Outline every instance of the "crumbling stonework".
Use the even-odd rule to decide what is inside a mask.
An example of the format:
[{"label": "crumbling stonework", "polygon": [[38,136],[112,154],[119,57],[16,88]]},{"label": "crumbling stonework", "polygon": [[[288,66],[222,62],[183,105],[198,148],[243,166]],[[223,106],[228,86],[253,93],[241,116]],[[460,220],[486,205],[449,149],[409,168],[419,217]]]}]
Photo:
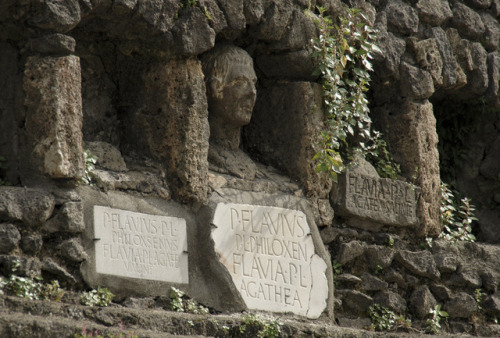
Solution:
[{"label": "crumbling stonework", "polygon": [[33,174],[38,171],[52,178],[78,178],[83,175],[84,165],[82,142],[82,113],[80,69],[79,57],[74,56],[64,57],[31,57],[27,60],[24,85],[25,95],[25,104],[27,108],[26,121],[26,151],[34,155],[32,160],[36,163],[26,163],[30,171],[24,174],[28,181]]},{"label": "crumbling stonework", "polygon": [[[440,176],[436,120],[443,111],[458,120],[465,115],[460,109],[451,113],[444,109],[448,101],[482,100],[485,112],[499,106],[500,1],[492,0],[305,1],[301,0],[199,0],[194,4],[180,0],[113,1],[3,1],[0,5],[0,158],[0,178],[16,186],[0,188],[0,274],[8,276],[19,260],[18,274],[56,278],[65,286],[80,289],[104,283],[122,292],[122,299],[135,293],[165,297],[169,284],[148,284],[147,278],[118,280],[106,275],[97,276],[79,267],[93,265],[94,233],[92,207],[98,205],[170,217],[172,213],[187,219],[188,250],[191,284],[180,283],[189,294],[220,310],[238,311],[246,308],[234,289],[230,300],[224,298],[231,276],[223,269],[214,250],[209,213],[214,210],[213,201],[227,202],[227,190],[234,202],[260,206],[296,208],[283,202],[299,198],[314,236],[321,235],[334,260],[343,265],[333,300],[332,262],[318,237],[313,244],[325,262],[328,291],[327,310],[309,317],[332,320],[335,302],[340,325],[365,326],[367,308],[374,302],[416,318],[416,327],[422,328],[429,310],[439,303],[451,316],[449,332],[499,333],[498,328],[468,323],[479,314],[473,295],[476,289],[482,289],[484,315],[499,316],[497,249],[491,246],[438,242],[428,251],[416,246],[427,236],[436,237],[441,231],[439,203]],[[394,158],[401,164],[403,181],[392,184],[399,187],[415,186],[416,209],[406,208],[409,218],[373,215],[339,206],[341,186],[315,170],[313,160],[322,123],[320,87],[314,69],[311,40],[317,35],[314,6],[321,5],[334,17],[341,14],[343,4],[363,8],[368,20],[380,31],[378,43],[383,53],[375,55],[370,96],[374,126],[381,130]],[[239,151],[254,162],[249,176],[211,170],[210,123],[205,75],[200,63],[207,51],[225,42],[245,50],[254,61],[256,102],[250,122],[243,128]],[[478,202],[480,240],[500,243],[500,196],[498,192],[500,113],[482,116],[481,128],[470,133],[468,157],[457,176],[457,186]],[[85,170],[84,147],[98,156],[90,187],[76,187]],[[370,187],[382,186],[383,180],[372,178]],[[381,204],[370,200],[369,208],[377,209]],[[363,174],[373,177],[373,167]]]}]

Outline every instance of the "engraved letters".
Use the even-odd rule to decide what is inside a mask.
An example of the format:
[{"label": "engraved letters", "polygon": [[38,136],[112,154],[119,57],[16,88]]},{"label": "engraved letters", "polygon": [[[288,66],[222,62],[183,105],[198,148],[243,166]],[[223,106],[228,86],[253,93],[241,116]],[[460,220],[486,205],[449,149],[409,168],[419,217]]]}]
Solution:
[{"label": "engraved letters", "polygon": [[417,223],[416,212],[416,187],[404,182],[388,179],[383,179],[366,176],[353,172],[347,171],[345,175],[345,208],[348,213],[388,224],[397,225],[412,225]]},{"label": "engraved letters", "polygon": [[[212,234],[220,261],[225,265],[232,277],[235,285],[249,308],[263,310],[283,312],[289,311],[306,316],[310,305],[310,298],[313,282],[312,259],[318,259],[314,252],[314,246],[305,214],[301,211],[272,207],[257,206],[240,204],[226,204],[220,203],[215,212],[213,224],[217,227]],[[321,275],[318,270],[317,276]]]},{"label": "engraved letters", "polygon": [[179,283],[188,283],[186,226],[185,220],[178,218],[145,214],[99,206],[94,206],[94,226],[96,241],[96,271],[100,273],[128,277]]}]

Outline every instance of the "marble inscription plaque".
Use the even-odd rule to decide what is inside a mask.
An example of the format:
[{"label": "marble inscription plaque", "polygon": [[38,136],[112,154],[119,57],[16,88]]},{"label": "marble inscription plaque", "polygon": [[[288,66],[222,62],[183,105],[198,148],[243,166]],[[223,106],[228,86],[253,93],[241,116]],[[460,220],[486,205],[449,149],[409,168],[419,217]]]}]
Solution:
[{"label": "marble inscription plaque", "polygon": [[301,211],[274,207],[227,203],[219,203],[214,213],[212,236],[218,256],[229,272],[235,285],[249,309],[277,312],[290,312],[311,318],[318,318],[325,309],[328,295],[328,286],[325,274],[326,264],[321,257],[316,254],[309,226],[305,214]]},{"label": "marble inscription plaque", "polygon": [[389,179],[384,179],[366,176],[355,172],[347,171],[345,175],[345,197],[344,199],[346,211],[352,214],[387,224],[404,226],[417,224],[418,220],[416,214],[417,202],[417,188],[405,182]]},{"label": "marble inscription plaque", "polygon": [[146,214],[100,206],[94,206],[94,226],[96,269],[96,273],[174,283],[188,283],[188,265],[187,246],[186,223],[184,219],[173,217]]}]

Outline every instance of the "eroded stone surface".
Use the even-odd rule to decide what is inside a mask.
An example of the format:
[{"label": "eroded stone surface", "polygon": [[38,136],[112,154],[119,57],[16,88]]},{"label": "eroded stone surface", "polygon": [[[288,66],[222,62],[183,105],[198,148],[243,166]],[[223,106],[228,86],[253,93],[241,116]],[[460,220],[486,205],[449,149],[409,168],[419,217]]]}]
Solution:
[{"label": "eroded stone surface", "polygon": [[96,266],[97,273],[127,277],[178,283],[188,283],[187,241],[186,232],[186,223],[184,219],[179,218],[147,214],[118,209],[99,206],[94,206],[94,233],[96,240],[95,248]]},{"label": "eroded stone surface", "polygon": [[337,201],[340,214],[347,216],[355,216],[386,224],[402,226],[409,226],[418,224],[418,219],[416,214],[417,188],[405,182],[388,179],[382,179],[372,176],[365,175],[356,170],[347,170],[345,174],[339,180],[339,197]]},{"label": "eroded stone surface", "polygon": [[[27,59],[24,79],[25,105],[27,109],[26,124],[27,151],[31,152],[32,156],[31,161],[35,171],[53,178],[78,178],[83,175],[85,166],[83,155],[82,140],[82,119],[81,78],[80,59],[73,55],[61,57],[40,57],[34,56]],[[26,176],[33,177],[28,167],[22,169]]]},{"label": "eroded stone surface", "polygon": [[218,203],[212,223],[216,228],[212,232],[215,248],[221,262],[225,265],[248,308],[276,312],[290,312],[311,318],[318,318],[325,309],[328,296],[328,284],[325,272],[327,267],[322,258],[315,253],[311,232],[304,213],[296,210],[274,207],[229,203]]},{"label": "eroded stone surface", "polygon": [[21,236],[19,232],[15,226],[11,224],[0,224],[0,254],[5,254],[9,253],[14,249],[15,249],[19,242],[21,238]]},{"label": "eroded stone surface", "polygon": [[55,203],[54,196],[47,192],[35,189],[29,189],[18,187],[9,187],[5,186],[0,188],[0,221],[21,221],[30,226],[38,226],[47,220],[51,215],[54,209]]}]

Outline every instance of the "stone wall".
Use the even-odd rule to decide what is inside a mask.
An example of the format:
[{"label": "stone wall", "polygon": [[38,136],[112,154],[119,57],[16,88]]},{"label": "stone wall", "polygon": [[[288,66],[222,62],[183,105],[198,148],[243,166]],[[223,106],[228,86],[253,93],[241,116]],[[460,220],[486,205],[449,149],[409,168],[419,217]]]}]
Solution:
[{"label": "stone wall", "polygon": [[[310,5],[304,1],[266,1],[225,3],[212,0],[200,1],[193,7],[182,6],[182,1],[123,2],[101,1],[90,3],[67,2],[63,4],[48,2],[17,4],[9,2],[2,4],[2,53],[0,61],[2,69],[2,127],[1,154],[8,160],[6,177],[13,183],[30,184],[36,172],[42,177],[72,178],[81,175],[82,160],[79,137],[89,141],[103,141],[116,146],[127,156],[152,158],[163,168],[174,197],[184,201],[204,201],[208,192],[203,186],[207,173],[206,155],[208,142],[206,108],[203,103],[205,90],[196,67],[197,58],[219,41],[233,41],[249,51],[255,62],[258,79],[258,102],[253,121],[246,130],[243,147],[261,161],[278,167],[292,177],[301,181],[307,195],[323,198],[328,189],[307,163],[314,150],[315,139],[308,140],[290,152],[297,156],[280,159],[270,148],[278,146],[277,142],[292,146],[299,135],[316,130],[315,121],[307,120],[305,129],[292,119],[282,126],[283,135],[266,132],[260,127],[272,124],[266,111],[282,94],[285,101],[309,94],[305,86],[297,88],[298,92],[289,91],[285,87],[314,82],[310,42],[316,31],[312,17],[304,12]],[[410,181],[414,176],[422,190],[417,233],[435,235],[440,232],[438,204],[439,169],[433,104],[441,108],[446,97],[457,102],[482,98],[494,106],[498,100],[497,54],[500,26],[496,18],[499,10],[496,1],[437,1],[350,1],[349,5],[362,8],[373,25],[380,31],[379,44],[384,53],[375,56],[375,69],[371,103],[375,125],[385,134],[396,160],[401,163],[404,177]],[[80,92],[82,98],[67,96],[57,109],[73,109],[75,117],[56,117],[62,129],[67,124],[76,130],[65,130],[65,139],[31,129],[38,121],[29,110],[39,106],[33,86],[42,86],[50,80],[50,74],[42,81],[30,83],[29,73],[52,61],[55,74],[70,68],[49,59],[64,56],[74,64],[74,74],[82,79],[81,84],[73,82],[70,93]],[[482,209],[480,226],[488,234],[494,233],[495,214],[498,208],[493,191],[483,188],[496,180],[494,159],[497,130],[496,126],[479,146],[486,162],[481,171],[459,175],[459,186],[469,195],[490,196],[478,202]],[[329,15],[339,15],[341,7],[340,1],[315,1],[310,4],[327,6]],[[177,127],[175,121],[185,117],[170,115],[169,110],[191,115],[190,122]],[[170,100],[168,95],[179,96],[177,91],[193,91],[179,100]],[[171,74],[168,68],[182,65],[187,69]],[[175,87],[174,77],[187,84],[185,89]],[[165,96],[154,95],[150,91],[167,92]],[[33,145],[45,137],[44,146]],[[47,104],[51,104],[49,93],[45,93]],[[282,105],[274,110],[291,110]],[[34,154],[28,158],[20,153]],[[197,141],[188,145],[187,139]]]},{"label": "stone wall", "polygon": [[[372,107],[373,117],[380,130],[385,133],[394,157],[401,165],[403,176],[410,180],[415,176],[417,184],[422,188],[422,200],[419,206],[419,214],[422,222],[420,232],[435,235],[441,232],[437,217],[438,213],[439,162],[436,147],[438,140],[435,127],[436,121],[446,120],[450,127],[465,119],[467,102],[481,99],[487,107],[498,106],[498,88],[497,67],[495,62],[499,47],[500,25],[498,21],[499,5],[497,1],[422,1],[372,1],[364,5],[375,25],[380,30],[379,44],[384,54],[376,56],[376,69],[374,73]],[[494,192],[488,188],[495,184],[491,172],[499,172],[498,160],[485,177],[486,170],[479,171],[479,166],[485,169],[492,164],[482,162],[497,156],[493,153],[498,131],[496,127],[481,129],[460,147],[467,148],[470,144],[470,150],[457,151],[457,165],[463,167],[456,176],[457,185],[464,195],[472,196],[481,209],[478,232],[484,232],[483,239],[493,238],[498,222],[498,202],[494,202]],[[496,126],[499,114],[487,115],[483,109],[482,125]],[[438,141],[451,143],[445,149],[453,148],[458,141],[448,137]],[[440,114],[433,114],[436,109]]]},{"label": "stone wall", "polygon": [[[494,247],[469,244],[455,246],[440,242],[427,252],[415,247],[426,235],[437,236],[441,230],[439,219],[439,191],[440,177],[437,128],[449,102],[461,103],[481,99],[487,107],[500,107],[498,76],[500,39],[499,0],[343,1],[348,5],[362,8],[373,25],[380,31],[378,44],[384,53],[375,56],[371,100],[373,124],[386,135],[390,150],[402,167],[404,182],[394,183],[398,191],[413,191],[403,216],[395,198],[356,197],[356,209],[341,202],[350,180],[332,184],[325,175],[315,173],[311,159],[316,150],[321,123],[319,86],[314,76],[311,42],[316,33],[313,17],[305,10],[318,4],[328,8],[327,15],[340,15],[342,1],[265,0],[253,1],[199,0],[194,7],[181,0],[145,1],[44,1],[3,1],[0,7],[0,155],[6,158],[6,170],[0,166],[0,176],[15,187],[0,187],[0,273],[8,275],[16,259],[21,263],[18,273],[59,279],[66,287],[82,289],[104,283],[119,290],[117,281],[88,275],[85,266],[93,259],[91,246],[98,239],[92,231],[92,207],[98,203],[157,216],[180,215],[187,220],[188,246],[205,248],[207,252],[191,251],[189,264],[203,266],[190,275],[191,285],[183,285],[190,294],[228,312],[245,309],[237,290],[231,288],[231,303],[222,298],[231,277],[223,268],[210,236],[215,201],[227,196],[226,191],[240,191],[233,200],[248,204],[305,209],[317,251],[324,260],[330,261],[318,234],[329,247],[331,256],[344,266],[345,275],[337,276],[337,310],[344,321],[362,314],[373,301],[423,320],[430,306],[440,302],[459,323],[452,330],[469,331],[474,328],[465,322],[479,315],[471,300],[475,289],[483,290],[485,314],[497,316],[498,268],[489,265],[499,255]],[[253,57],[257,78],[257,101],[250,124],[243,129],[241,147],[256,163],[256,178],[246,179],[213,170],[208,161],[209,141],[208,105],[200,56],[222,42],[230,42],[246,50]],[[469,137],[478,141],[468,155],[474,157],[458,173],[458,186],[479,201],[479,231],[484,239],[499,242],[499,196],[494,188],[500,171],[498,156],[500,114],[496,113]],[[84,144],[98,157],[92,187],[81,187],[78,183],[85,171]],[[153,283],[142,289],[132,278],[120,281],[123,293],[156,294],[167,285]],[[324,270],[328,274],[327,317],[333,317],[332,267],[329,262]],[[386,184],[369,169],[355,177],[370,177],[369,184],[384,195]],[[470,261],[487,261],[489,271],[479,271]],[[203,284],[213,270],[217,272],[212,285]],[[371,212],[377,213],[386,208],[389,213],[373,220]],[[386,248],[388,239],[395,238],[394,248]],[[449,121],[460,120],[463,114],[460,110]],[[362,215],[355,214],[366,207],[370,212]],[[202,265],[207,256],[212,262]]]},{"label": "stone wall", "polygon": [[411,319],[413,329],[425,331],[426,321],[429,317],[429,311],[438,305],[449,314],[448,320],[441,323],[445,331],[455,334],[466,333],[481,336],[497,336],[500,331],[500,326],[495,324],[494,318],[498,316],[499,312],[497,291],[500,277],[497,265],[500,253],[497,246],[465,242],[451,243],[443,241],[434,241],[431,249],[422,241],[421,245],[411,245],[400,237],[390,233],[379,232],[374,237],[371,232],[349,228],[338,229],[333,228],[322,233],[323,239],[330,244],[334,261],[338,264],[335,278],[336,316],[340,326],[366,328],[372,323],[367,313],[369,307],[375,304],[379,304],[398,314],[402,314]]}]

